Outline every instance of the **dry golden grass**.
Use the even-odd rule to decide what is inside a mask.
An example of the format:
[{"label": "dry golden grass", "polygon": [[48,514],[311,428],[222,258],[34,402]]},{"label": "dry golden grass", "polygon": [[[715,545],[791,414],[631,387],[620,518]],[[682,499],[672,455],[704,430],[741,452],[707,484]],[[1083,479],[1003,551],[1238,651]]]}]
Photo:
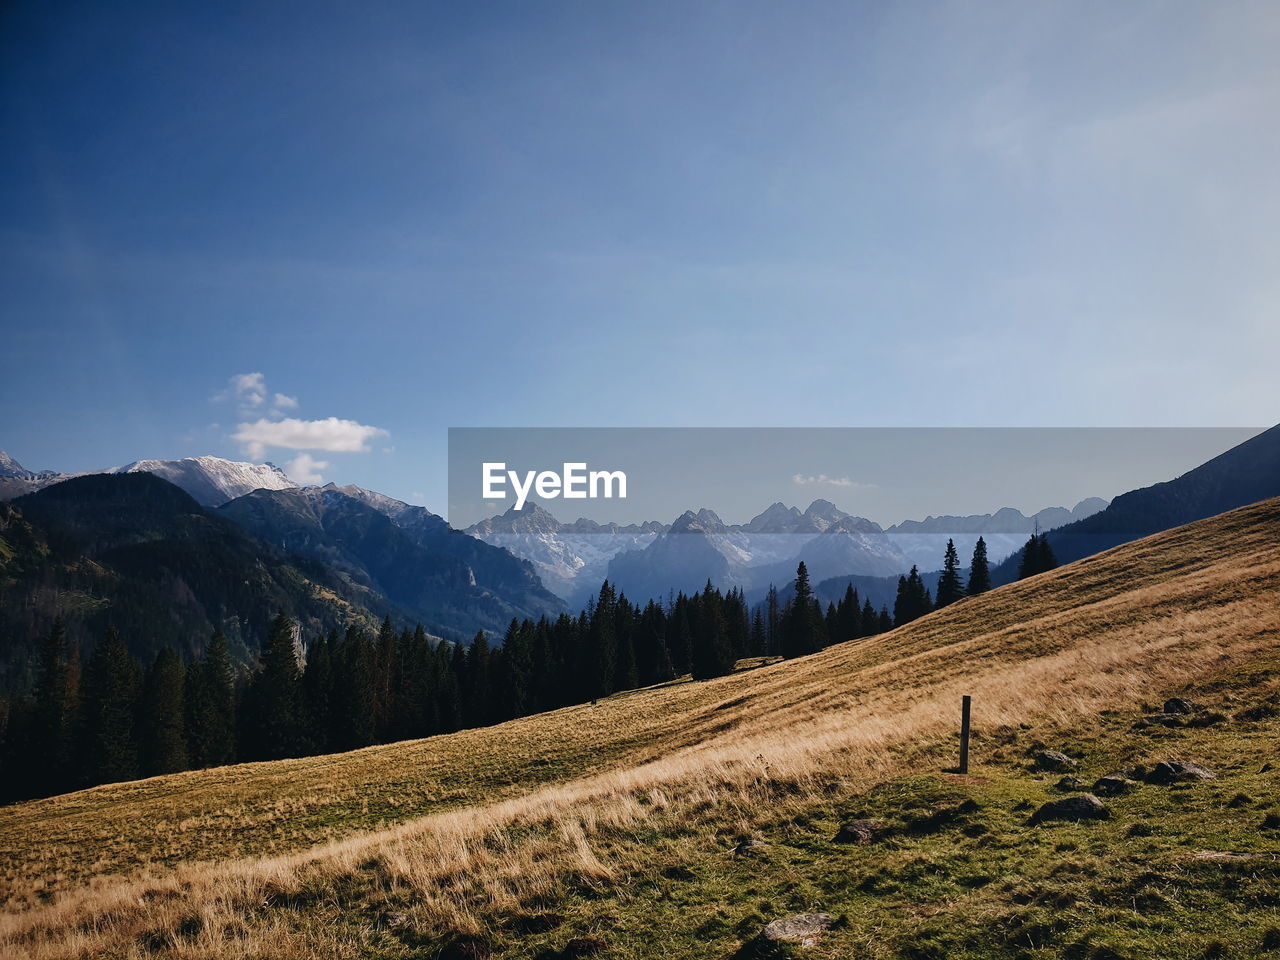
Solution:
[{"label": "dry golden grass", "polygon": [[[1273,500],[1129,545],[959,604],[880,637],[842,644],[803,660],[771,665],[713,681],[651,689],[482,730],[322,758],[240,766],[111,786],[0,810],[0,857],[7,908],[0,916],[0,950],[11,956],[360,956],[373,943],[340,918],[388,904],[407,904],[407,922],[427,936],[447,931],[481,931],[494,920],[625,873],[629,858],[644,857],[642,836],[675,837],[700,825],[747,833],[763,811],[801,805],[834,779],[856,789],[939,760],[952,747],[959,694],[974,695],[976,723],[987,731],[1032,720],[1062,724],[1109,707],[1127,705],[1280,646],[1280,500]],[[366,937],[376,938],[380,921],[369,920]]]}]

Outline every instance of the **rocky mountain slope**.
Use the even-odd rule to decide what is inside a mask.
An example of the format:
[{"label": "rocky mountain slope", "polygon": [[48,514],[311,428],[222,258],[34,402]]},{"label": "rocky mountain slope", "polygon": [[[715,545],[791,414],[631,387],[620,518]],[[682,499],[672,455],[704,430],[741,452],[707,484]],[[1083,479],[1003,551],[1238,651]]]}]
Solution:
[{"label": "rocky mountain slope", "polygon": [[222,505],[216,512],[281,549],[321,561],[361,587],[378,592],[435,633],[466,641],[478,630],[504,632],[511,619],[538,618],[544,614],[554,616],[565,608],[559,599],[543,587],[530,563],[454,529],[431,511],[353,486],[329,486],[279,490],[259,489]]}]

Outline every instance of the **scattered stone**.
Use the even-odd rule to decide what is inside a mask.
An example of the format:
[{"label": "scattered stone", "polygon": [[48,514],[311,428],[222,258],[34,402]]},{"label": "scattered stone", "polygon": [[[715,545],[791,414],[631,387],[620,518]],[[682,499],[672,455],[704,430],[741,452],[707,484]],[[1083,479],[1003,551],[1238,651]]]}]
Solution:
[{"label": "scattered stone", "polygon": [[581,958],[592,957],[605,951],[608,945],[602,938],[591,936],[584,936],[570,939],[563,949],[559,952],[559,956],[565,960],[581,960]]},{"label": "scattered stone", "polygon": [[733,856],[746,856],[754,852],[758,852],[765,848],[767,848],[768,844],[758,839],[747,839],[738,844],[734,849]]},{"label": "scattered stone", "polygon": [[1061,778],[1055,785],[1056,789],[1067,791],[1081,791],[1088,787],[1088,783],[1080,777],[1069,775]]},{"label": "scattered stone", "polygon": [[1078,762],[1062,752],[1049,750],[1043,750],[1036,753],[1033,758],[1033,764],[1036,770],[1047,772],[1067,772],[1075,770],[1078,766]]},{"label": "scattered stone", "polygon": [[410,923],[410,918],[407,913],[399,911],[390,911],[382,914],[380,918],[382,925],[392,929],[407,927]]},{"label": "scattered stone", "polygon": [[815,946],[823,933],[832,927],[836,922],[836,918],[830,914],[816,913],[812,914],[801,914],[773,921],[765,926],[760,936],[766,941],[791,943],[805,948]]},{"label": "scattered stone", "polygon": [[1060,820],[1077,821],[1091,819],[1108,819],[1111,813],[1098,797],[1086,793],[1075,796],[1047,802],[1040,807],[1032,817],[1032,823],[1039,823],[1050,820]]},{"label": "scattered stone", "polygon": [[1163,710],[1164,714],[1194,714],[1200,709],[1194,702],[1188,699],[1180,697],[1176,697],[1168,700],[1164,703]]},{"label": "scattered stone", "polygon": [[1202,766],[1190,762],[1173,760],[1159,762],[1144,778],[1146,783],[1160,785],[1215,779],[1215,774]]},{"label": "scattered stone", "polygon": [[1112,796],[1123,794],[1135,789],[1139,786],[1138,782],[1118,774],[1112,774],[1103,777],[1096,781],[1093,788],[1097,794]]},{"label": "scattered stone", "polygon": [[884,831],[884,826],[880,821],[869,819],[860,819],[840,826],[834,838],[834,842],[845,843],[867,844],[873,842],[881,837]]}]

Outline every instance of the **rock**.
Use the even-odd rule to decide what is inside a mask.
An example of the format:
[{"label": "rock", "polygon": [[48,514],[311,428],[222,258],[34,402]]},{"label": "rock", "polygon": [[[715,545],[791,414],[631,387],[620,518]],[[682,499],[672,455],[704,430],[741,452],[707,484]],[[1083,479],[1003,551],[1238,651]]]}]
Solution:
[{"label": "rock", "polygon": [[1109,796],[1119,795],[1137,788],[1140,783],[1119,774],[1112,774],[1103,777],[1096,781],[1093,788],[1096,793]]},{"label": "rock", "polygon": [[753,852],[758,852],[763,849],[767,848],[768,844],[758,839],[749,839],[740,843],[735,847],[733,852],[734,856],[746,856]]},{"label": "rock", "polygon": [[1034,824],[1050,820],[1062,820],[1077,821],[1089,819],[1108,819],[1111,813],[1098,797],[1087,793],[1048,802],[1038,809],[1031,819]]},{"label": "rock", "polygon": [[1167,785],[1183,782],[1193,782],[1201,780],[1215,779],[1215,774],[1200,765],[1190,762],[1173,760],[1159,762],[1144,778],[1146,783],[1160,785]]},{"label": "rock", "polygon": [[1058,751],[1046,751],[1038,751],[1033,758],[1033,764],[1036,770],[1047,772],[1068,772],[1076,769],[1078,765],[1077,761],[1065,754]]},{"label": "rock", "polygon": [[1192,714],[1197,712],[1199,708],[1195,703],[1188,699],[1180,697],[1175,697],[1166,701],[1163,706],[1163,712],[1166,714]]},{"label": "rock", "polygon": [[817,913],[813,914],[801,914],[773,921],[765,926],[759,937],[765,941],[793,943],[802,947],[811,947],[816,945],[822,934],[836,923],[836,918],[830,914]]},{"label": "rock", "polygon": [[389,928],[403,928],[410,925],[410,918],[407,913],[399,911],[389,911],[381,915],[380,919],[382,924]]},{"label": "rock", "polygon": [[868,819],[860,819],[840,826],[833,840],[842,843],[868,844],[880,838],[884,831],[884,826],[880,821]]},{"label": "rock", "polygon": [[1068,775],[1061,778],[1055,785],[1056,789],[1067,791],[1082,791],[1088,786],[1088,782],[1077,776]]}]

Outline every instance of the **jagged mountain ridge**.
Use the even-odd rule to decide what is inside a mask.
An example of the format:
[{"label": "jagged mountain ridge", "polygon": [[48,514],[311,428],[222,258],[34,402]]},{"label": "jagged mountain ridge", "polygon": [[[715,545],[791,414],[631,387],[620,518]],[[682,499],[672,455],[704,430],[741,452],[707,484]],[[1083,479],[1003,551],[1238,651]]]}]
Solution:
[{"label": "jagged mountain ridge", "polygon": [[[708,579],[722,588],[741,587],[751,595],[773,583],[789,583],[799,561],[804,560],[815,578],[840,576],[895,577],[915,564],[926,570],[940,567],[947,538],[953,537],[966,562],[978,535],[985,536],[993,563],[1021,548],[1028,533],[1106,506],[1100,498],[1089,498],[1071,510],[1051,506],[1028,517],[1013,508],[967,517],[930,517],[883,528],[871,520],[846,513],[827,500],[817,499],[804,510],[777,501],[744,524],[726,524],[712,509],[689,510],[669,524],[597,524],[586,519],[564,524],[536,502],[475,523],[466,532],[531,561],[547,587],[574,606],[583,604],[606,576],[634,597],[664,597],[674,590],[700,589]],[[665,542],[664,538],[693,534],[703,537],[707,543]]]}]

